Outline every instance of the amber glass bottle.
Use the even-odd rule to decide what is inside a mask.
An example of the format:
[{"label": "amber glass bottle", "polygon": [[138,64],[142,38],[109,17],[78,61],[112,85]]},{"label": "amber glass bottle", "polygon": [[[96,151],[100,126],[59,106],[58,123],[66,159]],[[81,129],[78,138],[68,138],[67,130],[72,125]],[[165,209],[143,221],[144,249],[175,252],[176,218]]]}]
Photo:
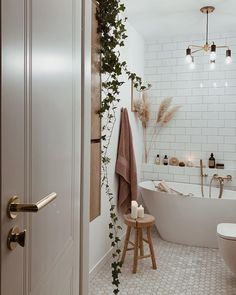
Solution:
[{"label": "amber glass bottle", "polygon": [[215,168],[216,165],[214,164],[216,163],[215,160],[214,155],[212,152],[211,155],[209,159],[209,166],[208,164],[209,168]]}]

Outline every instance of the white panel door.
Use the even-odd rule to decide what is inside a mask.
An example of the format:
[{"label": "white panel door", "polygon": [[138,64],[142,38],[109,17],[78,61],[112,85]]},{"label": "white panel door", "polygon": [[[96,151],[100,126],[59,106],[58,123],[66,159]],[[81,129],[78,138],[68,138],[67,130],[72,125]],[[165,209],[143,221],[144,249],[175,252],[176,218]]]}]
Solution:
[{"label": "white panel door", "polygon": [[[80,250],[79,245],[80,230],[81,132],[81,45],[82,10],[81,0],[1,0],[2,37],[1,124],[1,262],[1,295],[78,295],[80,286],[79,263]],[[6,210],[9,199],[13,196],[17,195],[22,203],[34,204],[52,192],[57,193],[57,198],[42,209],[36,213],[19,212],[14,220],[7,216]],[[13,226],[19,226],[21,231],[26,230],[25,247],[17,246],[15,250],[8,250],[7,245],[7,239],[8,233]]]}]

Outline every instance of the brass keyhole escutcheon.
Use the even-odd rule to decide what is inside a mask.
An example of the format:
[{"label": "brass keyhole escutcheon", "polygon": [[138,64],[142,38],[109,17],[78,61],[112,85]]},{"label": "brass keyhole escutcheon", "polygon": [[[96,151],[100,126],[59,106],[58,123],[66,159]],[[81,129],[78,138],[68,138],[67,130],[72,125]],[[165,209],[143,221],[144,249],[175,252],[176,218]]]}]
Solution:
[{"label": "brass keyhole escutcheon", "polygon": [[22,247],[26,246],[25,245],[26,231],[25,229],[23,232],[20,232],[20,230],[18,226],[14,226],[10,231],[8,235],[7,244],[9,250],[15,250],[18,244]]}]

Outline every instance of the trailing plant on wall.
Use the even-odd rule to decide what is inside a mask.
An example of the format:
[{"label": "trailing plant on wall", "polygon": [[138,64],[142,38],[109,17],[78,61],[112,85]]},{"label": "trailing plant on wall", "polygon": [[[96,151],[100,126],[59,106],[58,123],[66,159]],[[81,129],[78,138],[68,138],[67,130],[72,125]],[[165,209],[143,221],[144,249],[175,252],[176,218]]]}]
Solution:
[{"label": "trailing plant on wall", "polygon": [[102,119],[102,186],[105,190],[105,193],[110,203],[110,212],[109,235],[113,249],[111,269],[112,267],[112,283],[114,287],[113,293],[118,295],[120,282],[119,277],[121,270],[120,254],[121,254],[119,233],[122,229],[119,222],[114,196],[110,183],[108,175],[108,168],[111,160],[108,154],[108,150],[111,141],[112,135],[116,121],[116,111],[119,101],[120,87],[125,83],[122,78],[123,73],[127,75],[128,79],[133,81],[134,85],[138,90],[143,90],[147,88],[142,84],[142,79],[134,73],[129,70],[126,61],[121,60],[120,52],[119,49],[125,45],[125,40],[127,37],[125,24],[127,19],[123,15],[125,8],[124,4],[119,0],[96,0],[97,5],[96,16],[98,23],[98,33],[100,37],[101,55],[101,72],[103,76],[102,89],[102,98],[101,107],[98,113]]}]

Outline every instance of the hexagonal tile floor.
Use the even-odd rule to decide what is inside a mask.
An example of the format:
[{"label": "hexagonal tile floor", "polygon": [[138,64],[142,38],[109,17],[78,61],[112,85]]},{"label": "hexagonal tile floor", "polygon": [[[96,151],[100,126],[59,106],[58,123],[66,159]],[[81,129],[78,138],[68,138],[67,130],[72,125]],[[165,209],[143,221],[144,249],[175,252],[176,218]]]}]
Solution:
[{"label": "hexagonal tile floor", "polygon": [[[192,247],[165,242],[159,238],[155,231],[153,237],[158,266],[157,270],[152,270],[150,258],[139,261],[138,274],[132,274],[132,251],[128,251],[122,270],[120,291],[119,295],[198,295],[232,295],[236,294],[236,279],[227,268],[219,255],[218,250],[206,248]],[[113,288],[111,284],[110,261],[108,261],[90,282],[90,295],[113,295]]]}]

